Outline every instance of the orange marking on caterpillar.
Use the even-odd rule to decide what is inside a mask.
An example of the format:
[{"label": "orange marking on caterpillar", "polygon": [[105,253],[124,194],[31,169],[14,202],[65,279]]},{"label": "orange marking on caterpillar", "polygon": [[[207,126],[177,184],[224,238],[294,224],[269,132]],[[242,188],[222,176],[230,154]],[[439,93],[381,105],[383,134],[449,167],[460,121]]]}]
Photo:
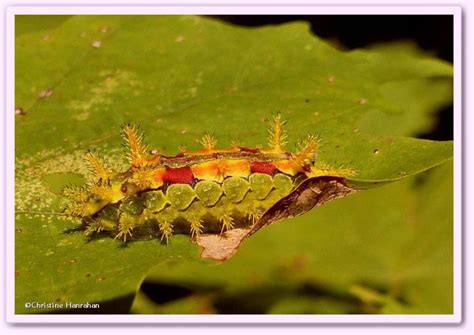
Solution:
[{"label": "orange marking on caterpillar", "polygon": [[196,179],[208,179],[212,180],[221,181],[226,177],[231,176],[240,176],[242,177],[247,176],[251,173],[250,168],[250,163],[246,160],[237,160],[223,159],[215,160],[197,164],[191,167],[193,173]]}]

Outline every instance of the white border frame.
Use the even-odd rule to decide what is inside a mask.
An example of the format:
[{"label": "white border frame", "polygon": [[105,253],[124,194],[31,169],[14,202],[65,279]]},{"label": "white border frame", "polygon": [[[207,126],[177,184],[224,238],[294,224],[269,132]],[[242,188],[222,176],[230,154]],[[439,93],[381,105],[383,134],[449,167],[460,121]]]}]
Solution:
[{"label": "white border frame", "polygon": [[[461,6],[432,6],[428,7],[416,6],[321,6],[303,5],[299,6],[289,5],[246,5],[242,7],[234,4],[205,6],[195,5],[118,6],[11,6],[6,8],[6,75],[5,79],[6,97],[6,123],[5,127],[6,141],[6,220],[6,234],[5,238],[6,252],[6,322],[11,323],[113,323],[117,324],[130,323],[185,324],[220,324],[224,323],[241,324],[255,323],[274,324],[302,323],[309,324],[348,324],[425,323],[434,324],[445,323],[454,324],[462,322],[462,182],[462,35]],[[332,14],[369,14],[373,15],[388,14],[393,15],[438,14],[453,15],[454,33],[454,116],[454,229],[453,314],[447,315],[430,314],[426,315],[121,315],[43,315],[15,314],[14,303],[14,259],[14,191],[14,163],[15,159],[14,140],[15,118],[14,111],[14,52],[15,48],[14,29],[14,16],[18,14],[73,14],[82,15],[105,14],[155,15],[177,14],[181,15],[194,14],[256,14],[311,14],[315,15]]]}]

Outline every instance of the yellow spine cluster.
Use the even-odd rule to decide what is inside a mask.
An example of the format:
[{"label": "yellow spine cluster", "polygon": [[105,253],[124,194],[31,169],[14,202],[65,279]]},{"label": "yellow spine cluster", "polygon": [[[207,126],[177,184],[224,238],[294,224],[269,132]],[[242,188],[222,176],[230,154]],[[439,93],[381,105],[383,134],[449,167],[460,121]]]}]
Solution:
[{"label": "yellow spine cluster", "polygon": [[205,134],[200,141],[206,151],[212,151],[215,149],[217,142],[217,141],[214,136],[213,136],[209,134]]},{"label": "yellow spine cluster", "polygon": [[271,125],[268,129],[269,136],[268,143],[270,150],[267,152],[278,153],[282,153],[287,142],[287,136],[286,132],[284,128],[286,121],[282,120],[281,115],[277,114],[272,120]]},{"label": "yellow spine cluster", "polygon": [[129,153],[128,153],[131,166],[137,168],[144,166],[148,163],[148,158],[147,160],[148,152],[147,147],[143,143],[143,133],[139,132],[138,128],[133,125],[127,125],[123,127],[123,136],[125,140],[128,145]]},{"label": "yellow spine cluster", "polygon": [[299,166],[303,166],[307,164],[311,163],[311,161],[315,156],[316,153],[319,146],[319,139],[316,137],[312,135],[308,135],[307,139],[300,144],[300,146],[299,150],[294,157],[294,162]]}]

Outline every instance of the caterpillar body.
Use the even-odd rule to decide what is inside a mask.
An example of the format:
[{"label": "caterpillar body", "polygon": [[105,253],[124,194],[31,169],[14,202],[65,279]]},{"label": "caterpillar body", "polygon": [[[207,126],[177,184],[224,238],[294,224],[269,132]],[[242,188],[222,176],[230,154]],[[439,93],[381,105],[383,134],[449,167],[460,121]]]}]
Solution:
[{"label": "caterpillar body", "polygon": [[206,133],[201,141],[204,149],[193,152],[181,151],[178,155],[171,157],[158,154],[155,150],[149,151],[143,142],[143,136],[134,125],[123,126],[122,133],[129,150],[130,168],[123,172],[115,171],[104,163],[95,153],[88,152],[85,157],[93,173],[85,186],[66,186],[62,192],[70,201],[64,212],[81,220],[86,235],[105,232],[120,240],[159,238],[167,242],[174,233],[189,233],[192,239],[203,233],[221,233],[237,227],[248,227],[255,223],[267,209],[286,196],[307,178],[318,176],[335,176],[346,177],[355,173],[350,169],[316,168],[313,163],[319,144],[318,138],[310,135],[302,142],[296,154],[284,150],[287,136],[284,129],[285,123],[279,114],[272,119],[269,129],[269,146],[265,149],[243,147],[235,145],[227,149],[216,149],[216,139]]}]

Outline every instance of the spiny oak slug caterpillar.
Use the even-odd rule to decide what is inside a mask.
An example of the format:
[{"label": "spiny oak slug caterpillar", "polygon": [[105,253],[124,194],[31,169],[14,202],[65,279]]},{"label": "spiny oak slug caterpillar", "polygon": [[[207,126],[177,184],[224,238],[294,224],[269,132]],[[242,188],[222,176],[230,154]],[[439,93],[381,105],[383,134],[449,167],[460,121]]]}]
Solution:
[{"label": "spiny oak slug caterpillar", "polygon": [[268,148],[264,149],[243,147],[235,145],[227,149],[216,149],[216,138],[206,134],[201,141],[204,149],[193,152],[182,151],[171,157],[158,154],[155,150],[149,151],[143,141],[143,134],[133,125],[123,126],[122,133],[127,145],[130,168],[123,172],[115,171],[90,151],[84,156],[93,173],[85,186],[66,186],[62,192],[70,201],[64,212],[71,216],[82,219],[82,225],[87,235],[103,232],[108,232],[117,239],[125,241],[133,239],[146,239],[158,237],[167,242],[173,233],[189,233],[194,240],[204,233],[221,233],[238,227],[251,228],[260,217],[275,204],[287,196],[307,179],[315,177],[324,176],[346,177],[355,174],[351,169],[316,168],[314,162],[320,139],[311,135],[301,142],[297,153],[285,151],[286,140],[285,123],[278,114],[270,122]]}]

